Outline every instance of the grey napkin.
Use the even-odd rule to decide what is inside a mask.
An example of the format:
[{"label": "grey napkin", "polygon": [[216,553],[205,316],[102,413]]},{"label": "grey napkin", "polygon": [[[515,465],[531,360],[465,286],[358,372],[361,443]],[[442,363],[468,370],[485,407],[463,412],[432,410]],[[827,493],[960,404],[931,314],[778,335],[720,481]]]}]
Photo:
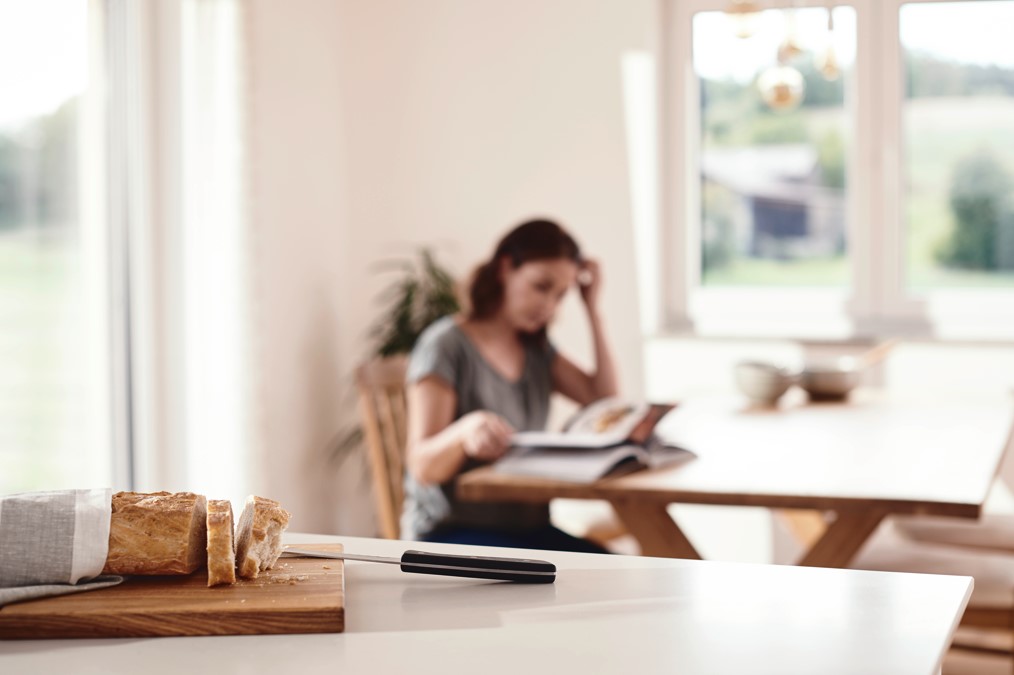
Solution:
[{"label": "grey napkin", "polygon": [[111,489],[81,489],[13,494],[0,498],[0,605],[36,598],[107,587],[120,583],[123,578],[114,576],[100,576],[107,556],[111,509]]}]

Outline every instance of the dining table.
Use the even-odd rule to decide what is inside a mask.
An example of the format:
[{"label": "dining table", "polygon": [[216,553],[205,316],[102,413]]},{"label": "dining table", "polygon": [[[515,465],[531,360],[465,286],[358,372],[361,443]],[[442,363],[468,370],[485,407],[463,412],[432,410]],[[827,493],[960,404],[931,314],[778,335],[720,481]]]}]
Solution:
[{"label": "dining table", "polygon": [[0,640],[0,673],[177,675],[181,672],[262,674],[295,673],[410,673],[414,675],[584,673],[617,673],[635,669],[640,673],[813,675],[930,675],[937,673],[972,589],[972,579],[960,576],[907,574],[597,554],[489,548],[313,534],[284,533],[287,545],[342,544],[346,553],[395,558],[411,547],[434,553],[539,559],[556,565],[555,583],[528,584],[405,573],[398,566],[359,561],[333,561],[332,571],[343,565],[345,605],[343,631],[287,634],[133,638]]},{"label": "dining table", "polygon": [[694,458],[668,466],[581,482],[505,473],[492,464],[469,471],[457,479],[456,494],[460,499],[473,501],[546,503],[558,498],[607,501],[638,544],[643,555],[688,558],[702,557],[671,514],[670,504],[694,504],[761,507],[820,516],[805,521],[813,532],[803,539],[810,545],[795,563],[804,566],[845,567],[887,516],[906,514],[978,519],[1005,455],[1014,441],[1014,404],[1008,397],[956,397],[904,394],[873,388],[857,390],[846,400],[815,403],[795,391],[773,406],[757,406],[734,394],[687,398],[659,422],[654,432],[664,443],[690,450]]}]

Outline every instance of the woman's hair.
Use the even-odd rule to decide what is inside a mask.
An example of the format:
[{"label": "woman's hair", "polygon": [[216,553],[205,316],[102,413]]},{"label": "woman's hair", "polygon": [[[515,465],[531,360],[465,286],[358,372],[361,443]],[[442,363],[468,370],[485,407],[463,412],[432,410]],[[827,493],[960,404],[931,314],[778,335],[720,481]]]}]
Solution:
[{"label": "woman's hair", "polygon": [[547,220],[531,220],[516,227],[500,240],[491,258],[477,268],[472,278],[469,290],[470,305],[468,315],[469,319],[485,319],[496,313],[503,301],[504,289],[499,272],[502,259],[508,258],[514,270],[529,261],[566,259],[580,264],[581,258],[580,250],[574,239],[557,223]]}]

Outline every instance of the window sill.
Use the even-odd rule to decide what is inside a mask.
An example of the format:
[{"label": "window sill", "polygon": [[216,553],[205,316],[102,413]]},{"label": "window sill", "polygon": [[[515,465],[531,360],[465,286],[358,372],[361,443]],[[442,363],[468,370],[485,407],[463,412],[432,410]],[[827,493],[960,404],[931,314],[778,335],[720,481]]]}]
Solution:
[{"label": "window sill", "polygon": [[897,338],[924,343],[983,344],[1010,344],[1014,341],[1014,311],[1014,290],[957,289],[937,290],[894,307],[882,305],[876,313],[855,305],[843,289],[720,288],[716,289],[699,289],[692,294],[687,316],[673,316],[656,336],[718,340],[753,340],[864,345],[890,338]]}]

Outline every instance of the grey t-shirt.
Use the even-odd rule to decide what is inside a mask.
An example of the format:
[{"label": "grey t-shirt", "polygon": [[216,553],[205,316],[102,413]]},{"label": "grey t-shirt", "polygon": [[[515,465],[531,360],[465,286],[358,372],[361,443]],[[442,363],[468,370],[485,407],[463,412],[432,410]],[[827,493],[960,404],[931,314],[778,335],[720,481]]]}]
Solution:
[{"label": "grey t-shirt", "polygon": [[[544,429],[548,417],[550,395],[552,391],[551,365],[556,352],[551,345],[526,344],[523,374],[516,382],[509,381],[491,366],[457,324],[454,317],[448,316],[436,321],[423,332],[413,349],[408,366],[407,383],[412,384],[432,375],[441,378],[454,389],[456,396],[455,420],[475,410],[488,410],[501,416],[518,431]],[[406,473],[404,507],[401,521],[402,537],[419,538],[442,526],[463,526],[515,531],[535,528],[549,524],[549,505],[458,501],[454,496],[455,478],[441,485],[421,485]],[[461,472],[481,465],[477,460],[468,458]]]}]

